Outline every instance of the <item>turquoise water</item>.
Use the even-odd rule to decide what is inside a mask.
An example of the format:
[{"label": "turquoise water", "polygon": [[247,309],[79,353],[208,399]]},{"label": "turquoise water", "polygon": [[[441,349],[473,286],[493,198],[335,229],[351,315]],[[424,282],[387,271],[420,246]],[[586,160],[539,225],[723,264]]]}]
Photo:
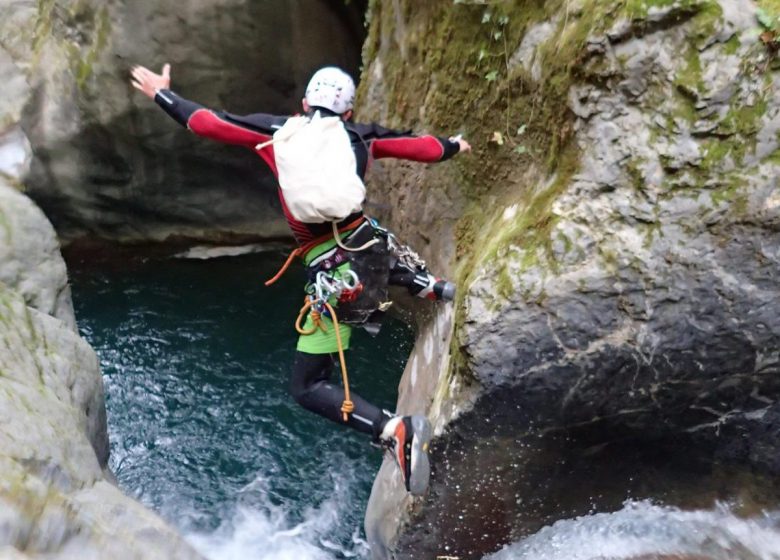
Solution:
[{"label": "turquoise water", "polygon": [[[265,289],[261,281],[273,274],[285,256],[279,252],[206,260],[141,257],[134,254],[115,256],[108,258],[71,254],[69,260],[75,304],[81,330],[100,355],[106,389],[112,467],[122,489],[162,515],[211,560],[328,560],[369,556],[362,530],[364,508],[382,455],[361,436],[299,408],[285,390],[296,338],[292,324],[301,304],[300,269],[292,269],[280,285]],[[568,560],[668,558],[695,558],[723,560],[780,560],[780,512],[771,496],[773,485],[715,479],[698,485],[679,473],[660,474],[652,465],[636,466],[635,476],[648,485],[672,491],[680,487],[703,500],[711,494],[720,497],[714,508],[686,510],[650,500],[628,500],[618,509],[558,520],[488,557],[497,560]],[[391,409],[396,399],[396,387],[412,343],[412,332],[399,322],[389,321],[375,340],[358,331],[348,358],[353,389],[381,406]],[[595,480],[586,465],[569,469],[551,467],[533,486],[557,488],[576,501],[578,493],[565,490]],[[753,493],[766,494],[770,505],[751,506]],[[552,507],[569,511],[559,491]],[[614,494],[626,494],[616,476]],[[536,496],[531,490],[524,500],[531,504]]]},{"label": "turquoise water", "polygon": [[[365,557],[367,550],[362,531],[363,514],[375,472],[381,461],[381,451],[370,446],[366,437],[329,422],[299,407],[287,393],[287,380],[296,338],[293,323],[302,302],[301,269],[292,269],[281,283],[267,289],[261,282],[272,275],[285,257],[280,251],[246,256],[203,260],[125,256],[105,260],[91,255],[69,256],[74,301],[81,332],[99,353],[104,377],[111,447],[111,465],[122,489],[162,515],[207,556],[214,559],[323,558]],[[399,379],[412,344],[412,332],[400,322],[390,320],[376,339],[358,331],[347,360],[353,390],[380,406],[393,409]]]}]

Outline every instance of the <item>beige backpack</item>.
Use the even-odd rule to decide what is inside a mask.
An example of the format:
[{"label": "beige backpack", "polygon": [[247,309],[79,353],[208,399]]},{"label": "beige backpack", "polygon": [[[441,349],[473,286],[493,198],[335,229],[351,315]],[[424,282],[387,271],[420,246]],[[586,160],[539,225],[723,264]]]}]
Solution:
[{"label": "beige backpack", "polygon": [[339,221],[361,209],[366,193],[363,182],[357,173],[355,157],[348,134],[341,119],[337,117],[323,117],[318,110],[312,117],[298,116],[289,118],[283,126],[273,134],[273,140],[257,146],[258,150],[273,143],[278,177],[287,207],[295,219],[305,223],[318,223]]}]

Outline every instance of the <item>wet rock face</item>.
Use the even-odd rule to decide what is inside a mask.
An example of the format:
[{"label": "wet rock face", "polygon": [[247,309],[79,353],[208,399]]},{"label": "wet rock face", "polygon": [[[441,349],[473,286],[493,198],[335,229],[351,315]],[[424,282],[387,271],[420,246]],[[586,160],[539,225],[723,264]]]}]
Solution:
[{"label": "wet rock face", "polygon": [[[723,0],[648,4],[621,9],[606,2],[567,3],[565,17],[556,9],[471,13],[460,7],[461,23],[471,17],[493,33],[512,38],[511,22],[524,17],[523,33],[505,48],[507,67],[473,76],[466,118],[486,107],[525,123],[514,139],[499,120],[486,129],[467,120],[481,165],[491,172],[491,184],[464,164],[459,192],[474,199],[472,214],[454,229],[467,234],[456,239],[467,294],[455,325],[456,351],[449,374],[436,374],[436,387],[412,398],[429,404],[429,413],[441,432],[430,498],[416,505],[389,489],[390,467],[380,473],[367,517],[368,534],[382,554],[403,558],[446,553],[435,545],[449,539],[449,554],[484,552],[527,533],[518,519],[525,507],[511,497],[535,492],[513,466],[530,461],[526,438],[565,433],[575,445],[624,440],[650,444],[673,437],[710,462],[732,462],[777,475],[780,320],[776,302],[780,301],[780,201],[777,184],[779,111],[777,62],[757,38],[754,3]],[[419,115],[433,115],[442,77],[435,73]],[[431,25],[454,43],[464,29],[440,16]],[[376,79],[363,87],[394,102],[399,94]],[[394,62],[381,48],[368,76]],[[556,139],[548,145],[534,128],[545,124]],[[402,404],[410,404],[408,370],[401,387]],[[522,157],[513,164],[506,155],[514,143]],[[387,515],[387,502],[412,517]],[[415,197],[408,183],[396,198]],[[512,113],[515,106],[541,116]],[[436,348],[447,351],[447,339]]]},{"label": "wet rock face", "polygon": [[[552,226],[544,248],[504,247],[471,286],[461,343],[484,394],[461,424],[490,421],[491,428],[478,439],[510,437],[519,431],[586,426],[606,439],[625,436],[650,442],[674,435],[712,458],[747,463],[776,475],[779,435],[776,417],[780,364],[776,350],[780,335],[776,304],[780,299],[780,231],[778,227],[777,166],[770,156],[777,150],[776,128],[780,107],[773,93],[780,83],[767,64],[761,47],[740,34],[753,27],[749,11],[737,12],[731,2],[722,2],[710,34],[691,43],[703,13],[669,9],[657,13],[658,28],[645,35],[631,22],[617,22],[613,32],[589,41],[590,54],[584,70],[594,83],[574,85],[568,103],[576,117],[577,147],[581,155],[579,168],[552,206]],[[501,478],[476,477],[490,496],[500,489]],[[500,299],[496,278],[502,268],[508,279]],[[675,52],[689,52],[687,60],[671,55]]]},{"label": "wet rock face", "polygon": [[[746,425],[770,416],[778,394],[780,324],[775,308],[780,292],[775,276],[780,268],[780,209],[775,161],[780,105],[774,95],[780,80],[767,66],[764,48],[750,39],[752,13],[725,2],[699,5],[699,11],[671,7],[654,13],[652,22],[617,21],[605,37],[591,37],[583,72],[592,83],[573,85],[568,102],[574,114],[580,163],[570,182],[552,204],[549,237],[544,247],[504,246],[471,286],[461,341],[471,368],[486,393],[510,391],[539,402],[543,421],[555,425],[598,423],[656,437],[679,432],[706,439],[730,425]],[[754,440],[740,458],[769,467],[775,459],[760,456],[764,443]],[[510,282],[499,290],[495,278],[502,269]],[[707,35],[700,34],[708,13],[712,9]],[[669,54],[688,51],[687,60]]]},{"label": "wet rock face", "polygon": [[76,326],[65,264],[59,252],[59,244],[54,231],[39,208],[28,198],[5,183],[0,183],[0,273],[0,282],[12,288],[21,295],[29,306],[61,320],[65,326],[75,331]]},{"label": "wet rock face", "polygon": [[298,110],[310,72],[324,64],[339,64],[356,74],[363,33],[362,2],[345,4],[306,0],[291,2],[248,2],[243,0],[151,3],[37,2],[29,0],[1,7],[0,77],[13,88],[0,107],[0,131],[9,123],[19,122],[34,154],[27,190],[50,217],[61,236],[68,239],[89,234],[117,240],[152,240],[175,236],[216,239],[222,237],[280,237],[289,235],[280,214],[274,180],[263,163],[249,151],[219,145],[193,137],[129,85],[129,68],[137,62],[159,70],[166,61],[172,64],[172,87],[180,94],[210,107],[242,114],[257,112],[284,113]]},{"label": "wet rock face", "polygon": [[107,466],[109,450],[103,389],[98,359],[91,347],[77,334],[64,265],[52,226],[30,200],[11,186],[9,180],[0,180],[0,480],[0,546],[4,557],[95,558],[200,558],[164,521],[121,493],[112,483],[113,477]]}]

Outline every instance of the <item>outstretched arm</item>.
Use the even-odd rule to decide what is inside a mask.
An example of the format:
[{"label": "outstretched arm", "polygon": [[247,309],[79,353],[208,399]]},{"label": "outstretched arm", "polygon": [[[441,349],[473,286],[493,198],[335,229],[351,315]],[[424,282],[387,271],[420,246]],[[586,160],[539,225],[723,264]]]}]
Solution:
[{"label": "outstretched arm", "polygon": [[199,104],[181,97],[170,90],[170,64],[165,64],[160,75],[142,66],[135,66],[132,70],[132,85],[157,103],[166,113],[183,126],[188,128],[197,135],[226,143],[245,146],[253,149],[258,144],[265,142],[272,137],[270,126],[272,119],[270,115],[259,114],[249,118],[239,119],[225,113],[213,111]]},{"label": "outstretched arm", "polygon": [[443,161],[448,159],[461,152],[471,151],[471,146],[459,136],[447,138],[429,135],[417,136],[408,131],[403,132],[386,129],[377,125],[371,125],[366,136],[371,139],[371,156],[377,159],[390,157],[428,163]]}]

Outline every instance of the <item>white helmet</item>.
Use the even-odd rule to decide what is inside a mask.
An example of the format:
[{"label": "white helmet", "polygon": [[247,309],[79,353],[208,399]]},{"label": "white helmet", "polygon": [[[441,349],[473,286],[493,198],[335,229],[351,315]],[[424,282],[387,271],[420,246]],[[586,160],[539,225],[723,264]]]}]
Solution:
[{"label": "white helmet", "polygon": [[321,68],[311,78],[306,88],[305,99],[310,107],[321,107],[332,111],[338,114],[342,114],[353,108],[355,93],[355,84],[351,77],[345,72],[339,68],[331,66]]}]

